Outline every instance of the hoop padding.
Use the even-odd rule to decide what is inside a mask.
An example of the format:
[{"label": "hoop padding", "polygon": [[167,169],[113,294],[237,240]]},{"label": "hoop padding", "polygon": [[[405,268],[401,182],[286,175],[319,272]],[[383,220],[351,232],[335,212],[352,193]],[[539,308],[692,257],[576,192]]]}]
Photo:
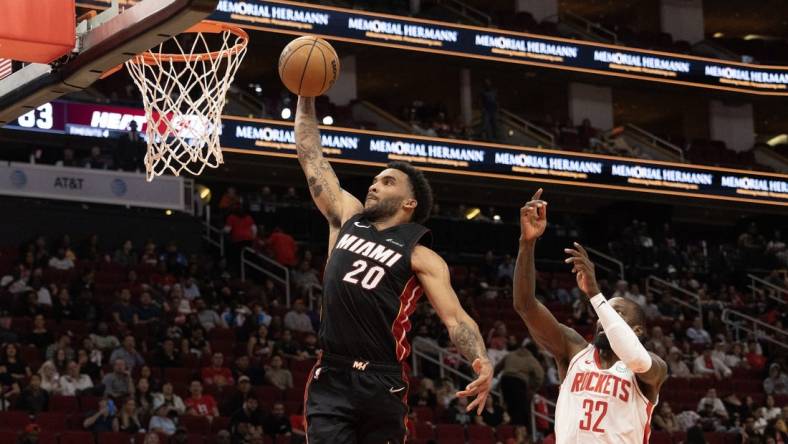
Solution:
[{"label": "hoop padding", "polygon": [[[208,22],[202,22],[179,35],[144,53],[131,58],[125,65],[142,95],[146,120],[147,151],[144,160],[148,181],[168,171],[177,176],[184,170],[194,175],[200,175],[205,167],[215,168],[223,163],[220,141],[222,111],[226,103],[226,95],[247,50],[248,36],[242,29],[231,25]],[[164,47],[172,49],[173,53],[163,53]]]}]

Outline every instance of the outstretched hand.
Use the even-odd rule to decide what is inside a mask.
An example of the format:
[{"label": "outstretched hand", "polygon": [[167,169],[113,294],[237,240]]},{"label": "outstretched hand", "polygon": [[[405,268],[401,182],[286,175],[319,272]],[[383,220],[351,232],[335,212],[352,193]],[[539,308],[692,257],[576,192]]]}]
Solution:
[{"label": "outstretched hand", "polygon": [[575,249],[569,248],[563,250],[570,256],[564,261],[573,265],[572,271],[576,276],[578,286],[586,296],[590,298],[600,293],[597,281],[595,275],[595,269],[594,265],[590,259],[585,248],[578,243],[574,242]]},{"label": "outstretched hand", "polygon": [[476,380],[467,385],[465,390],[456,393],[456,397],[462,397],[477,396],[474,400],[468,404],[466,411],[470,412],[476,407],[477,416],[481,414],[486,405],[486,400],[492,387],[493,369],[491,362],[487,359],[476,358],[472,363],[472,367],[478,376]]},{"label": "outstretched hand", "polygon": [[530,200],[521,208],[520,213],[521,241],[530,242],[534,241],[544,234],[547,223],[547,202],[540,199],[543,189],[539,188]]}]

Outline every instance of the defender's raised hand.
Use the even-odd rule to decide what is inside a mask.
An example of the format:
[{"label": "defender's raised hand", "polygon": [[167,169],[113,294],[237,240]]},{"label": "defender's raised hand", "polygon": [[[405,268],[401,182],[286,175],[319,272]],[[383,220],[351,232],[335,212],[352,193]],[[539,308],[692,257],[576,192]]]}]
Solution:
[{"label": "defender's raised hand", "polygon": [[565,262],[573,265],[572,271],[576,276],[578,286],[586,296],[590,298],[600,293],[600,291],[596,280],[594,264],[590,260],[587,251],[579,243],[574,242],[575,249],[568,248],[564,250],[569,256]]},{"label": "defender's raised hand", "polygon": [[547,223],[547,202],[540,199],[544,189],[539,188],[528,203],[520,209],[520,221],[521,231],[520,242],[532,242],[539,238],[544,233]]}]

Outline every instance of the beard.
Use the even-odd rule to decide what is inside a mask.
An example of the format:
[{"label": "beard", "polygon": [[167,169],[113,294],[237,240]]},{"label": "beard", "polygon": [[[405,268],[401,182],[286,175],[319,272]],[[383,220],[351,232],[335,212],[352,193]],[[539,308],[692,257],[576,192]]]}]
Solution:
[{"label": "beard", "polygon": [[361,214],[363,217],[371,222],[378,222],[386,219],[394,215],[398,210],[401,205],[402,199],[391,197],[382,200],[378,200],[373,206],[365,207]]}]

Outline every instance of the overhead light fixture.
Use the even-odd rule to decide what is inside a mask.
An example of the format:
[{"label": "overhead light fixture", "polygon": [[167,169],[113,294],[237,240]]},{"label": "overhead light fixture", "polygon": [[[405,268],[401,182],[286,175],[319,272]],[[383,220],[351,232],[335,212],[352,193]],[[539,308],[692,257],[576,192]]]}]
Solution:
[{"label": "overhead light fixture", "polygon": [[748,34],[743,37],[743,39],[746,41],[762,39],[763,37],[763,36],[755,34]]},{"label": "overhead light fixture", "polygon": [[262,89],[260,85],[256,85],[254,89],[257,94],[258,92],[258,94],[262,92]]},{"label": "overhead light fixture", "polygon": [[497,222],[500,222],[501,220],[501,216],[497,214],[493,216],[493,220]]},{"label": "overhead light fixture", "polygon": [[202,203],[206,204],[210,202],[212,195],[211,189],[205,186],[199,184],[195,187],[196,189],[199,197]]},{"label": "overhead light fixture", "polygon": [[165,215],[170,216],[173,214],[173,211],[169,209],[168,209],[166,210],[165,211]]},{"label": "overhead light fixture", "polygon": [[714,38],[720,38],[724,37],[724,33],[720,32],[715,32],[713,35]]},{"label": "overhead light fixture", "polygon": [[766,142],[767,144],[771,146],[775,146],[788,143],[788,134],[783,133],[773,137]]},{"label": "overhead light fixture", "polygon": [[287,108],[283,108],[281,112],[281,118],[286,120],[290,118],[292,114],[292,112],[289,108],[285,107]]},{"label": "overhead light fixture", "polygon": [[329,115],[326,115],[322,120],[322,122],[323,124],[328,126],[333,125],[334,121],[333,117]]},{"label": "overhead light fixture", "polygon": [[467,210],[465,214],[465,218],[468,220],[472,220],[478,216],[481,212],[480,208],[476,207]]}]

